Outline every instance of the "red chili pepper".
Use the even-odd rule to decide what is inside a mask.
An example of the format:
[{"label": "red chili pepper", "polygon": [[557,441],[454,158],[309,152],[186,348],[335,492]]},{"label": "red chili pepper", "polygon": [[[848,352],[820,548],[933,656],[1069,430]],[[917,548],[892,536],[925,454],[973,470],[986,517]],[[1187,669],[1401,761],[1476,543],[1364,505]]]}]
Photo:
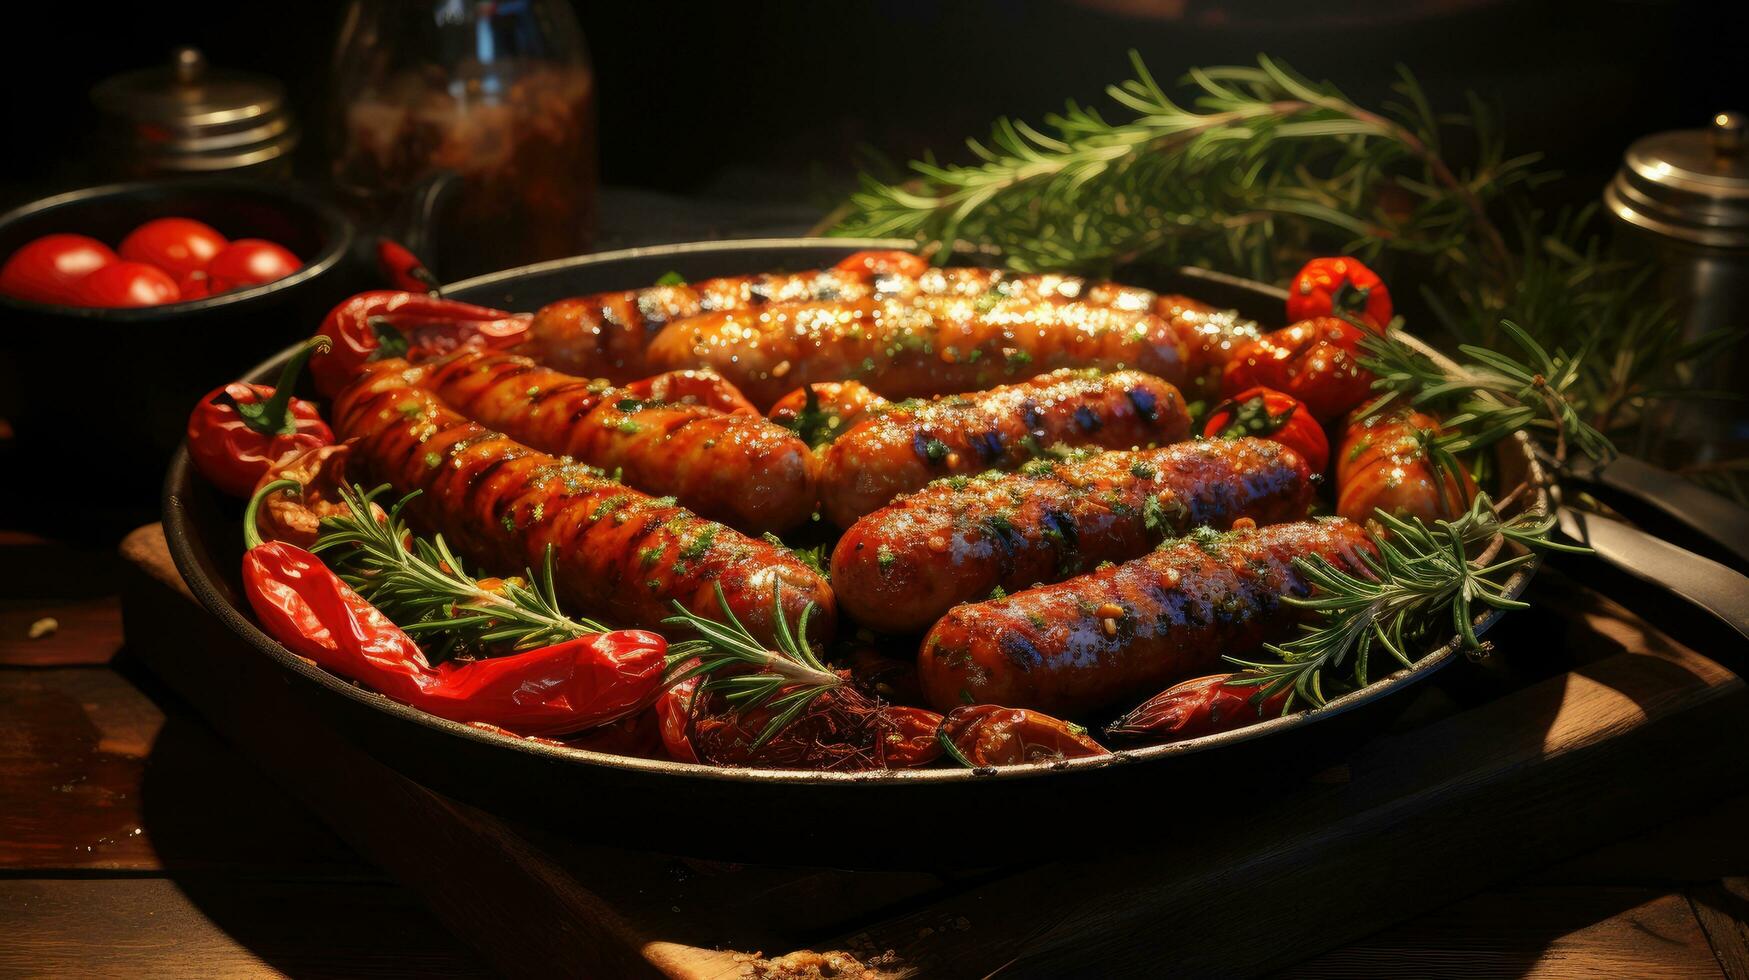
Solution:
[{"label": "red chili pepper", "polygon": [[423,292],[369,291],[355,295],[336,306],[323,321],[322,333],[334,338],[334,348],[313,360],[310,367],[320,393],[331,396],[356,378],[368,361],[387,355],[416,358],[438,355],[468,343],[496,349],[512,346],[522,341],[532,317],[431,296]]},{"label": "red chili pepper", "polygon": [[1299,399],[1320,423],[1328,423],[1363,402],[1370,395],[1373,375],[1359,365],[1359,346],[1365,332],[1337,317],[1319,317],[1271,332],[1242,346],[1223,371],[1222,392],[1227,398],[1256,387],[1267,387]]},{"label": "red chili pepper", "polygon": [[1328,464],[1329,454],[1328,440],[1321,426],[1297,399],[1269,388],[1255,387],[1237,394],[1218,405],[1204,426],[1204,436],[1231,440],[1246,437],[1269,439],[1291,448],[1303,458],[1312,473],[1322,473]]},{"label": "red chili pepper", "polygon": [[256,528],[257,508],[264,495],[298,486],[290,480],[268,484],[253,498],[243,517],[247,551],[243,560],[243,589],[264,630],[292,651],[337,674],[365,684],[391,698],[447,719],[499,726],[522,735],[547,736],[578,732],[624,717],[649,701],[662,680],[667,643],[657,634],[635,629],[582,637],[519,654],[432,667],[411,637],[327,568],[316,555],[284,541],[263,542]]},{"label": "red chili pepper", "polygon": [[[702,679],[696,675],[664,690],[656,699],[654,709],[659,721],[661,741],[668,754],[676,760],[696,763],[700,761],[689,737],[690,715],[693,707],[692,702]],[[685,665],[684,669],[691,669],[699,663],[695,660]]]},{"label": "red chili pepper", "polygon": [[376,255],[379,271],[395,288],[413,292],[422,292],[435,295],[442,286],[424,264],[411,250],[389,238],[379,237],[376,244]]},{"label": "red chili pepper", "polygon": [[186,433],[188,452],[198,471],[223,492],[247,499],[272,464],[290,452],[300,452],[332,443],[335,437],[312,403],[291,396],[296,377],[314,352],[329,348],[328,337],[318,335],[287,363],[274,387],[236,382],[214,389],[199,402],[189,418]]},{"label": "red chili pepper", "polygon": [[937,737],[944,749],[963,764],[978,767],[1028,764],[1111,754],[1089,736],[1085,728],[1030,709],[1015,709],[992,705],[972,705],[954,709],[940,724]]},{"label": "red chili pepper", "polygon": [[1115,736],[1145,736],[1164,741],[1177,741],[1242,727],[1279,716],[1291,690],[1286,688],[1258,702],[1254,700],[1261,690],[1260,686],[1231,684],[1238,674],[1223,674],[1193,679],[1176,684],[1145,702],[1108,727],[1105,733]]},{"label": "red chili pepper", "polygon": [[1379,277],[1359,261],[1348,257],[1316,258],[1306,264],[1293,279],[1286,303],[1287,320],[1291,323],[1322,316],[1346,315],[1369,325],[1380,333],[1384,333],[1392,317],[1392,302],[1387,288]]}]

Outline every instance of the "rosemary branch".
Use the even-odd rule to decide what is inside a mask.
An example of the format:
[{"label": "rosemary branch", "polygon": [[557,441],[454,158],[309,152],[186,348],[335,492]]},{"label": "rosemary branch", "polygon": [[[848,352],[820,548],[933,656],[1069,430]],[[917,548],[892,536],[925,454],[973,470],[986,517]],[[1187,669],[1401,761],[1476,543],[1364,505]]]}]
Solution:
[{"label": "rosemary branch", "polygon": [[468,574],[440,534],[429,539],[413,536],[400,516],[417,491],[397,501],[382,522],[372,518],[372,501],[389,489],[386,485],[367,491],[355,484],[339,490],[349,512],[324,518],[313,552],[324,553],[343,580],[421,643],[435,662],[465,651],[478,654],[529,649],[610,630],[594,620],[569,616],[561,611],[554,587],[551,549],[539,576],[528,570],[525,581],[510,577],[486,584]]}]

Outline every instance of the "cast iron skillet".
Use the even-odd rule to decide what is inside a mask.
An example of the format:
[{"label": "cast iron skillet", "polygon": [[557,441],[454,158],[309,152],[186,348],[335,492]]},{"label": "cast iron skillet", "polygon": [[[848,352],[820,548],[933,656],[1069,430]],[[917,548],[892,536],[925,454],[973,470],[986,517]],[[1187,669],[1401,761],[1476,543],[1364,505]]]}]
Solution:
[{"label": "cast iron skillet", "polygon": [[[173,560],[199,600],[253,648],[276,662],[327,719],[376,757],[425,785],[499,814],[556,828],[584,840],[734,860],[861,867],[977,866],[1088,853],[1089,849],[1183,831],[1194,817],[1242,817],[1246,792],[1269,792],[1273,773],[1327,764],[1390,721],[1404,690],[1433,675],[1459,656],[1455,641],[1428,652],[1415,665],[1319,709],[1192,741],[1120,751],[1109,757],[993,770],[938,769],[854,774],[719,768],[622,757],[540,745],[487,733],[407,708],[303,662],[259,630],[238,593],[239,509],[195,476],[184,449],[172,461],[164,491],[164,518]],[[905,244],[823,238],[686,244],[620,251],[545,263],[471,279],[445,290],[453,298],[509,309],[532,309],[566,296],[649,284],[671,270],[689,278],[829,265],[855,249]],[[1147,286],[1185,292],[1273,325],[1280,322],[1283,291],[1206,271],[1187,269]],[[1523,438],[1503,452],[1502,470],[1542,474]],[[1534,571],[1528,564],[1513,577],[1508,593],[1518,595]],[[255,376],[268,379],[288,352],[256,368]],[[1548,496],[1539,490],[1532,507],[1546,511]],[[1498,616],[1486,614],[1476,622],[1480,632]]]}]

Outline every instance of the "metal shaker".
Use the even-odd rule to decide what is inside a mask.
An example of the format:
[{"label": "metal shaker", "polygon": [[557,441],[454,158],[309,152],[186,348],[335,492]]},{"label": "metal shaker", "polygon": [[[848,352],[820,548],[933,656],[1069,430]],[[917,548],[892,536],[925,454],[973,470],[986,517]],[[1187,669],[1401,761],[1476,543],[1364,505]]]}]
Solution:
[{"label": "metal shaker", "polygon": [[[1656,267],[1660,296],[1673,302],[1688,339],[1715,329],[1749,335],[1749,155],[1745,148],[1744,116],[1737,112],[1719,112],[1706,129],[1671,131],[1647,136],[1630,145],[1618,174],[1603,192],[1604,203],[1622,225],[1630,252],[1643,256]],[[1681,427],[1692,430],[1680,438],[1703,456],[1719,452],[1728,441],[1736,451],[1749,444],[1749,403],[1711,407],[1706,413],[1686,412]],[[1749,394],[1749,336],[1745,337],[1694,381],[1695,385]]]}]

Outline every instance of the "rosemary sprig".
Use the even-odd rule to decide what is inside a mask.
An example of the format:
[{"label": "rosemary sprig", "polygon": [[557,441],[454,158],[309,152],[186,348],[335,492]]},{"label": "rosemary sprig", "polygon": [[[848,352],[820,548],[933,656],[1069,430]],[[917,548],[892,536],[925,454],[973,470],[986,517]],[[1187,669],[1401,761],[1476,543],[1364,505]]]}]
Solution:
[{"label": "rosemary sprig", "polygon": [[[1379,511],[1374,515],[1389,534],[1375,538],[1378,558],[1363,557],[1370,575],[1353,574],[1316,555],[1296,559],[1295,565],[1314,587],[1310,597],[1285,602],[1318,612],[1317,621],[1288,643],[1265,646],[1278,661],[1226,659],[1250,672],[1232,683],[1260,687],[1259,700],[1291,688],[1283,712],[1301,701],[1316,706],[1326,703],[1326,677],[1353,661],[1346,678],[1356,689],[1370,683],[1372,654],[1377,646],[1405,667],[1412,664],[1408,641],[1448,624],[1465,650],[1475,656],[1485,649],[1474,631],[1477,604],[1498,609],[1523,608],[1526,604],[1505,596],[1505,574],[1549,550],[1586,551],[1548,539],[1555,519],[1520,514],[1504,519],[1488,495],[1479,493],[1466,512],[1453,521],[1439,521],[1432,528],[1415,518],[1401,519]],[[1498,557],[1509,545],[1516,553],[1508,557]]]},{"label": "rosemary sprig", "polygon": [[1445,413],[1444,424],[1457,432],[1440,444],[1440,450],[1461,454],[1475,451],[1519,431],[1531,430],[1549,437],[1555,459],[1564,460],[1569,446],[1602,463],[1616,455],[1610,440],[1583,418],[1571,394],[1587,363],[1587,348],[1570,355],[1561,349],[1551,353],[1515,323],[1503,320],[1499,327],[1526,355],[1522,360],[1483,346],[1464,344],[1457,349],[1468,361],[1449,372],[1396,338],[1370,333],[1361,341],[1365,354],[1361,363],[1378,377],[1374,386],[1386,393],[1364,409],[1371,412],[1400,397],[1415,407]]},{"label": "rosemary sprig", "polygon": [[442,661],[462,651],[485,654],[498,650],[525,650],[610,630],[594,620],[569,616],[561,611],[554,588],[551,549],[539,576],[528,570],[527,582],[507,577],[491,588],[469,575],[440,534],[429,539],[413,536],[400,516],[417,491],[398,500],[381,522],[372,517],[372,501],[388,490],[387,484],[368,491],[354,484],[339,491],[349,513],[324,518],[313,552],[322,553],[348,584],[421,643],[433,661]]},{"label": "rosemary sprig", "polygon": [[[742,713],[762,706],[776,712],[751,747],[757,750],[800,715],[814,699],[844,684],[843,679],[824,664],[807,643],[807,626],[815,605],[807,603],[792,630],[783,609],[781,586],[774,582],[772,600],[776,650],[770,649],[747,630],[729,606],[719,583],[715,591],[723,620],[706,619],[675,602],[676,615],[665,620],[663,625],[690,628],[698,637],[671,645],[667,659],[673,684],[695,676],[704,676],[698,693],[720,692],[735,711]],[[688,669],[679,669],[696,657],[699,662]]]}]

